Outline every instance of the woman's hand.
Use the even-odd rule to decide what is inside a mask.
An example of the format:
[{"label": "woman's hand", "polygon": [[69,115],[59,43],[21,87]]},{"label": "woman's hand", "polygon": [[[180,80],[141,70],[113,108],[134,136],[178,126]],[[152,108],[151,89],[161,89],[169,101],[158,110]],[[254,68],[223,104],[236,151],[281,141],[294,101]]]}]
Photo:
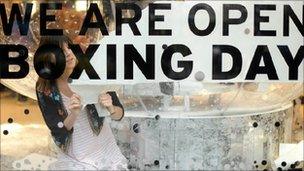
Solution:
[{"label": "woman's hand", "polygon": [[78,95],[74,93],[70,99],[70,102],[69,107],[68,107],[71,112],[71,113],[75,114],[79,114],[82,107],[81,101],[81,97]]},{"label": "woman's hand", "polygon": [[71,114],[69,114],[66,118],[65,117],[64,124],[67,129],[67,130],[71,130],[72,129],[77,118],[80,113],[81,108],[82,110],[81,98],[80,96],[74,93],[70,99],[70,103],[68,107],[69,111],[70,109]]},{"label": "woman's hand", "polygon": [[107,110],[108,110],[110,114],[114,113],[115,111],[114,107],[112,103],[112,97],[107,93],[100,93],[99,98],[99,102],[101,106],[107,108]]}]

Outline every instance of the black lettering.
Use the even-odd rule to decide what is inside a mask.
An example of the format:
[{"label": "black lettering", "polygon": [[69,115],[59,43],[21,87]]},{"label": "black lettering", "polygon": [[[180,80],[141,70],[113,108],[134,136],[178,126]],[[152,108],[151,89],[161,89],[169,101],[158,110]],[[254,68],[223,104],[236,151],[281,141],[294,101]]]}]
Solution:
[{"label": "black lettering", "polygon": [[142,72],[147,79],[154,79],[155,77],[155,45],[146,45],[146,61],[144,61],[142,57],[133,45],[129,44],[126,44],[125,47],[125,56],[124,67],[125,65],[124,73],[125,71],[124,75],[125,79],[133,79],[133,61],[135,62],[138,67]]},{"label": "black lettering", "polygon": [[[139,21],[142,15],[141,8],[137,5],[134,3],[117,3],[116,6],[116,35],[120,35],[122,34],[121,27],[122,29],[122,24],[125,23],[129,24],[130,27],[134,35],[141,35],[141,34],[136,24],[137,21]],[[134,12],[134,17],[132,18],[123,18],[122,14],[122,10],[133,10]]]},{"label": "black lettering", "polygon": [[285,36],[289,36],[289,19],[290,17],[300,32],[303,37],[304,35],[304,4],[302,7],[302,23],[301,23],[296,15],[290,6],[291,5],[284,5],[284,18],[283,22],[284,20],[283,27],[283,35]]},{"label": "black lettering", "polygon": [[276,36],[276,31],[274,30],[261,30],[260,28],[260,24],[263,22],[267,23],[268,21],[269,23],[269,17],[267,16],[261,16],[260,13],[263,10],[267,11],[276,10],[276,5],[268,5],[265,4],[261,5],[254,5],[254,36]]},{"label": "black lettering", "polygon": [[298,51],[295,57],[293,59],[293,57],[288,47],[289,46],[278,46],[279,49],[287,64],[289,68],[289,80],[297,80],[298,78],[298,70],[299,66],[303,60],[304,56],[304,46],[301,46]]},{"label": "black lettering", "polygon": [[[268,47],[265,45],[259,45],[256,50],[252,61],[250,65],[250,67],[246,76],[246,80],[254,80],[257,74],[267,74],[269,80],[278,80],[278,76],[269,51]],[[263,59],[265,66],[260,66],[261,59],[262,61]]]},{"label": "black lettering", "polygon": [[45,79],[52,80],[59,78],[63,73],[65,68],[66,63],[66,59],[63,51],[60,47],[59,45],[49,44],[45,44],[41,46],[40,46],[35,53],[34,58],[34,67],[37,74],[41,77]]},{"label": "black lettering", "polygon": [[14,3],[12,5],[9,21],[8,23],[7,18],[7,17],[5,5],[6,4],[2,3],[0,5],[0,13],[2,22],[3,30],[3,31],[6,36],[10,36],[12,33],[12,29],[14,24],[15,18],[16,18],[19,29],[20,35],[27,35],[29,27],[29,25],[32,9],[33,4],[31,3],[27,3],[26,6],[24,17],[24,21],[22,18],[20,10],[18,4]]},{"label": "black lettering", "polygon": [[[238,76],[241,71],[242,67],[242,56],[240,51],[235,47],[227,45],[213,45],[213,51],[212,70],[212,79],[215,80],[225,80],[234,78]],[[223,66],[222,59],[222,54],[225,53],[229,53],[232,58],[232,66],[230,70],[228,71],[222,71],[222,64]]]},{"label": "black lettering", "polygon": [[[240,24],[246,21],[248,14],[247,10],[243,5],[235,4],[224,4],[223,7],[223,36],[228,36],[229,34],[229,25],[234,24]],[[241,16],[238,18],[230,18],[229,15],[229,11],[231,10],[237,10],[241,12]]]},{"label": "black lettering", "polygon": [[55,15],[47,15],[47,10],[61,10],[62,8],[62,4],[60,3],[41,3],[40,6],[40,35],[44,36],[49,35],[63,35],[63,30],[61,29],[47,29],[47,22],[51,21],[55,21]]},{"label": "black lettering", "polygon": [[162,10],[171,9],[171,4],[150,4],[149,7],[149,35],[172,35],[172,30],[168,29],[155,29],[155,22],[158,21],[164,21],[164,16],[162,15],[155,15],[155,11],[157,8],[157,10],[161,9]]},{"label": "black lettering", "polygon": [[114,44],[111,44],[107,45],[107,79],[116,79],[116,45]]},{"label": "black lettering", "polygon": [[73,52],[77,58],[78,59],[78,63],[74,69],[72,74],[71,74],[70,78],[74,79],[78,79],[83,71],[84,69],[87,75],[90,79],[100,79],[100,78],[96,72],[93,67],[89,62],[92,57],[96,51],[98,49],[99,45],[92,44],[86,49],[85,53],[84,53],[79,45],[73,44],[74,45],[70,45],[70,47]]},{"label": "black lettering", "polygon": [[[85,35],[86,33],[88,28],[99,28],[102,34],[103,35],[107,35],[109,34],[105,23],[104,24],[103,18],[97,4],[95,3],[91,3],[86,15],[82,26],[80,31],[79,35]],[[92,22],[92,20],[94,14],[96,18],[96,22]]]},{"label": "black lettering", "polygon": [[[29,65],[25,60],[27,59],[28,55],[28,51],[26,47],[21,45],[0,45],[0,78],[5,79],[18,79],[26,77],[26,76],[29,72]],[[9,65],[18,65],[20,68],[20,70],[16,72],[17,71],[11,72],[9,70]],[[17,52],[19,55],[15,57],[9,57],[9,53],[11,52]]]},{"label": "black lettering", "polygon": [[174,44],[169,46],[168,46],[164,51],[162,55],[161,62],[161,66],[164,73],[168,78],[175,80],[181,80],[186,78],[191,74],[193,67],[193,61],[178,61],[177,65],[179,68],[183,68],[183,70],[179,72],[175,72],[172,68],[171,63],[173,54],[175,53],[179,53],[183,55],[183,57],[185,57],[193,53],[191,51],[187,46],[180,44]]},{"label": "black lettering", "polygon": [[[203,3],[201,3],[192,7],[189,13],[188,18],[188,24],[191,31],[196,35],[200,36],[204,36],[208,35],[214,30],[215,26],[216,16],[215,12],[211,6],[207,4]],[[198,29],[195,24],[195,18],[196,12],[199,10],[206,10],[209,16],[209,24],[207,28],[203,30]]]}]

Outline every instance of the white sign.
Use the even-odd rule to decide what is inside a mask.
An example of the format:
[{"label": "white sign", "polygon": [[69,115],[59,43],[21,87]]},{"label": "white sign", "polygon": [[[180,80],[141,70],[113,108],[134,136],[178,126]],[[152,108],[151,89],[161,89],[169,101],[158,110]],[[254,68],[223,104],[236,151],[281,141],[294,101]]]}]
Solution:
[{"label": "white sign", "polygon": [[[139,17],[138,21],[133,23],[133,28],[127,23],[122,24],[121,35],[115,30],[104,36],[100,42],[97,50],[89,61],[99,78],[91,79],[84,69],[79,79],[75,79],[75,84],[82,83],[98,84],[113,83],[126,84],[156,82],[182,81],[225,82],[303,82],[303,59],[304,55],[303,38],[304,30],[303,1],[188,1],[184,2],[176,1],[162,1],[153,3],[141,11],[141,15],[135,11],[135,16]],[[154,34],[169,34],[167,35],[152,35]]]}]

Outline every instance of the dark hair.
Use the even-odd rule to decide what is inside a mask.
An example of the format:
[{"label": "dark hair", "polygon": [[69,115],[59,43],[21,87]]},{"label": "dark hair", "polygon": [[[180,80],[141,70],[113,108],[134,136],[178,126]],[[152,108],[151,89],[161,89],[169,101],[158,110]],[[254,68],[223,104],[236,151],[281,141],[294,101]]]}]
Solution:
[{"label": "dark hair", "polygon": [[[41,36],[39,47],[47,44],[56,45],[62,48],[64,44],[64,43],[71,44],[73,44],[72,43],[71,39],[67,36],[65,35],[61,35],[63,36]],[[55,80],[51,79],[45,79],[41,77],[39,77],[36,83],[36,89],[39,91],[43,91],[50,90],[52,85],[53,85],[55,84]],[[48,66],[53,65],[56,61],[55,54],[51,52],[42,52],[44,53],[39,53],[39,55],[38,57],[41,62],[42,60],[43,66]]]},{"label": "dark hair", "polygon": [[63,47],[64,42],[65,43],[70,44],[72,44],[72,42],[70,38],[66,35],[61,35],[63,36],[41,36],[41,38],[39,46],[45,45],[46,44],[50,44],[57,45],[61,47]]}]

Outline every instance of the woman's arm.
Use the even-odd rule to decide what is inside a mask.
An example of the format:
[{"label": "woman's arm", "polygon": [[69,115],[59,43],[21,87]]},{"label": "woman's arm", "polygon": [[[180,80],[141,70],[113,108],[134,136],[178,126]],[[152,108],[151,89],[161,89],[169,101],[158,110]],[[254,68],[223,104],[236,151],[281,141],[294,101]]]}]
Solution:
[{"label": "woman's arm", "polygon": [[124,112],[122,108],[121,107],[112,105],[113,106],[110,106],[108,110],[110,113],[110,115],[111,119],[116,120],[121,120],[122,117],[123,119]]},{"label": "woman's arm", "polygon": [[124,114],[124,109],[118,98],[115,91],[110,91],[105,94],[101,94],[99,98],[99,101],[102,106],[106,107],[110,114],[110,117],[114,120],[120,121],[123,118]]},{"label": "woman's arm", "polygon": [[64,122],[64,126],[69,130],[71,130],[72,129],[75,122],[80,112],[82,106],[81,103],[80,96],[76,94],[73,94],[71,98],[70,99],[69,110],[71,111],[71,115],[70,113],[65,119]]},{"label": "woman's arm", "polygon": [[64,121],[64,125],[66,128],[66,129],[70,131],[72,129],[75,122],[78,116],[78,114],[72,113],[66,117]]}]

